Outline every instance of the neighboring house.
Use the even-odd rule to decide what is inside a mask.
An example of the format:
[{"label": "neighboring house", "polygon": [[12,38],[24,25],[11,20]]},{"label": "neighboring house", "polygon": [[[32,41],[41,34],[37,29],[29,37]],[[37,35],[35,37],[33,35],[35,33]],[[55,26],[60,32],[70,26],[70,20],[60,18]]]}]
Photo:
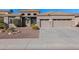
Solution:
[{"label": "neighboring house", "polygon": [[31,26],[32,24],[36,24],[40,27],[44,27],[42,28],[46,27],[44,28],[55,27],[72,27],[77,25],[78,23],[79,25],[79,14],[66,13],[62,12],[52,12],[42,13],[38,10],[20,10],[18,14],[13,14],[6,11],[0,11],[0,18],[3,17],[5,23],[8,24],[13,24],[13,22],[11,22],[15,19],[17,19],[21,20],[21,25],[23,26],[28,25],[26,26]]}]

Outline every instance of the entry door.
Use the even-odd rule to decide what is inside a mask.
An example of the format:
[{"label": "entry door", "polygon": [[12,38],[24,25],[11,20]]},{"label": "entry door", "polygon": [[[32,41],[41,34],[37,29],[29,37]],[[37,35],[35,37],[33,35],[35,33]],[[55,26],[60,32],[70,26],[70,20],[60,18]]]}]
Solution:
[{"label": "entry door", "polygon": [[49,19],[41,19],[41,28],[49,28],[50,26],[50,24]]}]

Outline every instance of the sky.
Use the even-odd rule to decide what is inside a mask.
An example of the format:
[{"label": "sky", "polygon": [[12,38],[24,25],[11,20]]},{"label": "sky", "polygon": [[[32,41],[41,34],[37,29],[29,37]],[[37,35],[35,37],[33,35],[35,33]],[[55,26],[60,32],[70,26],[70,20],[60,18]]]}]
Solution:
[{"label": "sky", "polygon": [[[36,9],[43,13],[46,12],[52,12],[50,11],[55,12],[60,12],[73,13],[79,13],[79,9]],[[2,10],[6,10],[10,11],[8,10],[13,10],[14,13],[19,13],[17,12],[21,9],[4,9]]]}]

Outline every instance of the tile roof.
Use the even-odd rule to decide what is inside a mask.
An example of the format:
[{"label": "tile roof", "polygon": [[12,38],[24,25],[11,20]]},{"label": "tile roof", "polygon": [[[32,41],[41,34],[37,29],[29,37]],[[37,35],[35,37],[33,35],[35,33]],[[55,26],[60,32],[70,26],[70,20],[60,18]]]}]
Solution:
[{"label": "tile roof", "polygon": [[9,12],[8,11],[0,10],[0,15],[8,14]]},{"label": "tile roof", "polygon": [[[50,11],[52,12],[40,13],[36,16],[42,15],[41,16],[45,15],[43,16],[50,16],[48,15],[52,16],[56,16],[55,15],[57,16],[64,15],[76,16],[79,17],[79,13],[71,13],[59,12],[54,12]],[[0,15],[11,16],[20,16],[20,14],[14,14],[7,12],[9,11],[0,10]],[[38,10],[34,10],[30,9],[26,10],[27,9],[23,10],[20,10],[20,12],[41,12]],[[23,15],[26,16],[28,15]]]},{"label": "tile roof", "polygon": [[7,14],[4,16],[21,16],[18,14]]},{"label": "tile roof", "polygon": [[20,12],[39,12],[39,10],[34,10],[31,9],[27,10],[20,10]]},{"label": "tile roof", "polygon": [[40,15],[47,15],[45,16],[52,15],[75,15],[73,13],[69,13],[59,12],[49,12],[45,13],[41,13]]}]

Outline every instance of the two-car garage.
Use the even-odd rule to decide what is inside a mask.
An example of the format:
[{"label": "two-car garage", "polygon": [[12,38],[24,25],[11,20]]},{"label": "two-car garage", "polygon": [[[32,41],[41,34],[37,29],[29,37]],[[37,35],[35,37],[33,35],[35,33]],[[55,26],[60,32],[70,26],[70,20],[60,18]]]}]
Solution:
[{"label": "two-car garage", "polygon": [[74,25],[74,21],[73,23],[72,19],[52,19],[51,23],[49,19],[41,19],[40,22],[40,26],[41,28],[45,28],[56,27],[72,27]]},{"label": "two-car garage", "polygon": [[38,19],[39,21],[40,28],[48,28],[52,27],[50,28],[55,27],[73,27],[75,24],[74,20],[74,16],[72,15],[67,14],[69,15],[66,14],[65,16],[64,14],[60,15],[56,14],[58,15],[51,15],[47,16],[43,15],[37,17],[37,21]]}]

